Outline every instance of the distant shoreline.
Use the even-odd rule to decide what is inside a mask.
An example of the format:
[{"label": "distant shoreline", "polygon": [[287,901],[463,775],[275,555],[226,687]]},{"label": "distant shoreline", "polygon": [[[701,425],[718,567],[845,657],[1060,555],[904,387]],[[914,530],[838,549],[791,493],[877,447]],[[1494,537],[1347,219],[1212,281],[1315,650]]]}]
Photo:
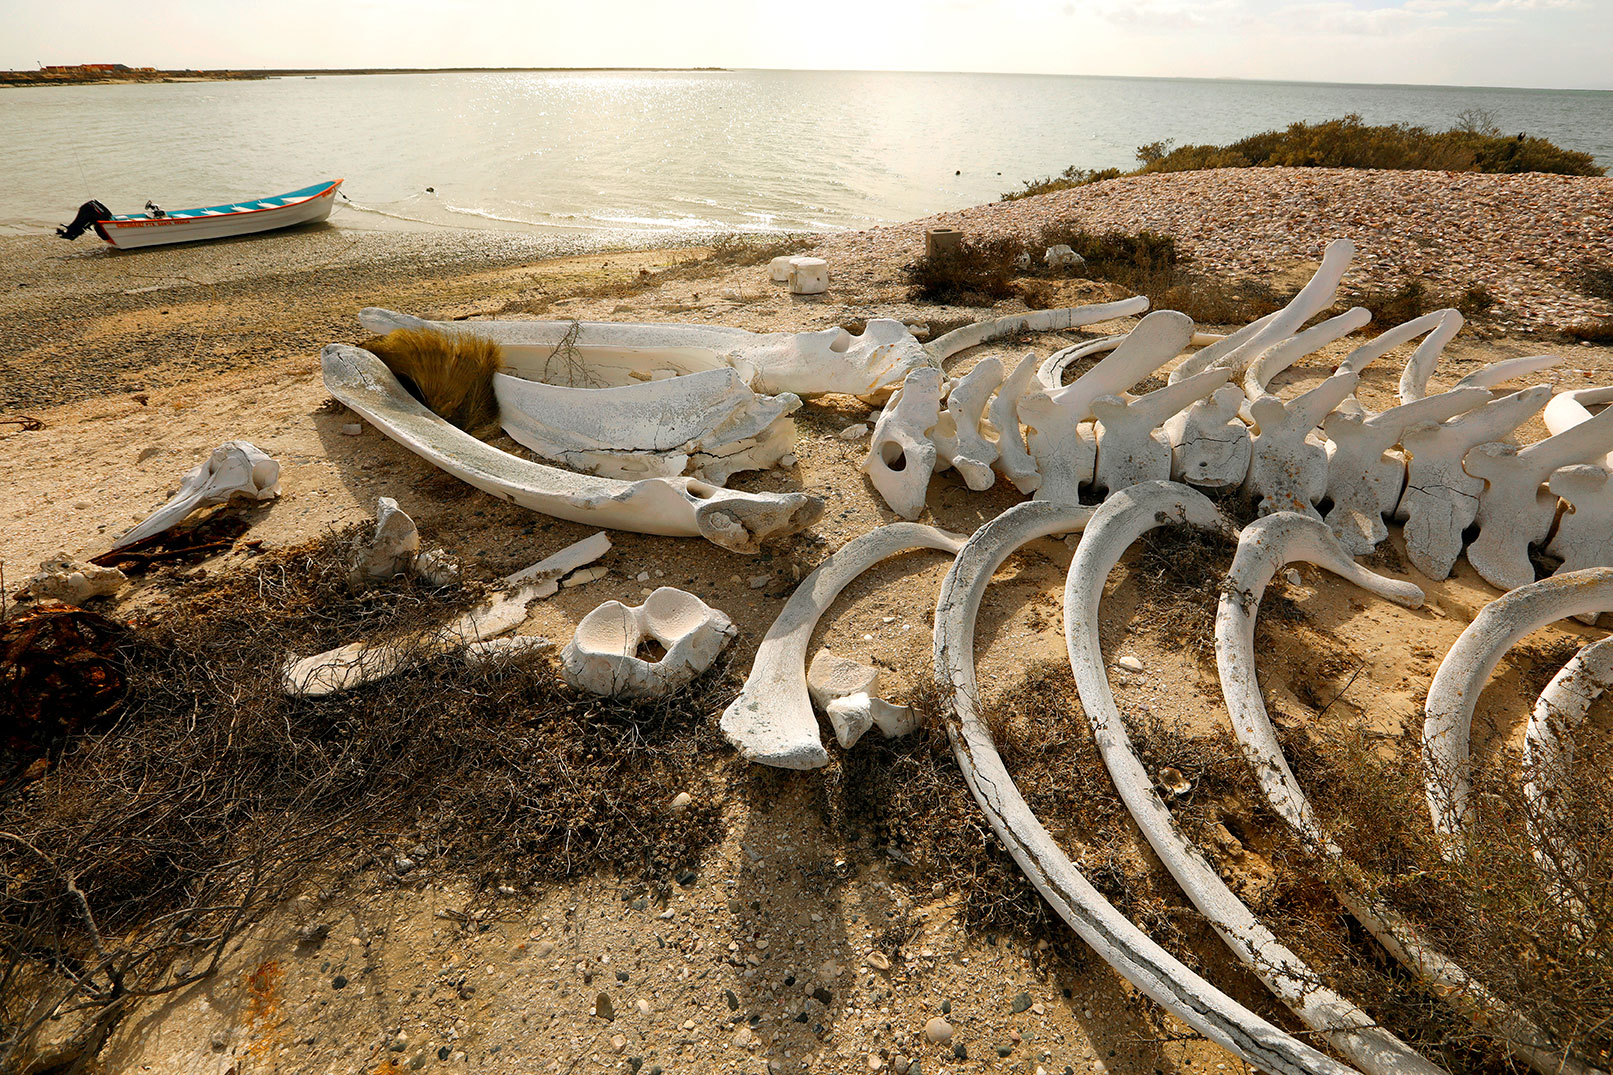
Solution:
[{"label": "distant shoreline", "polygon": [[278,78],[402,74],[501,73],[679,72],[722,72],[730,69],[719,67],[449,67],[441,68],[283,69],[153,70],[60,72],[40,71],[0,71],[0,86],[42,86],[268,80]]}]

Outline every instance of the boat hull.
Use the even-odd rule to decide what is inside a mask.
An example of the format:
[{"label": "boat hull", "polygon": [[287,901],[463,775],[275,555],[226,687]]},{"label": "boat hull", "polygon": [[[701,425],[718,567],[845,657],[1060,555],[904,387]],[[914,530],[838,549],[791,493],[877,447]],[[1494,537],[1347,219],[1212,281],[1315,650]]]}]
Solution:
[{"label": "boat hull", "polygon": [[107,242],[120,249],[132,249],[160,245],[234,237],[322,221],[330,217],[342,179],[267,199],[249,200],[224,206],[177,211],[161,217],[141,215],[111,218],[96,223],[96,230]]}]

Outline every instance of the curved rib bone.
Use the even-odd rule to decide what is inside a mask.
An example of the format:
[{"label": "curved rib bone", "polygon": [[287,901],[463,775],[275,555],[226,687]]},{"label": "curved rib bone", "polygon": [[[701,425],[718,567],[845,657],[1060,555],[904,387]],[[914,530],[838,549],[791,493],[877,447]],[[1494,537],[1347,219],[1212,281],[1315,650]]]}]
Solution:
[{"label": "curved rib bone", "polygon": [[1470,733],[1473,713],[1484,684],[1504,654],[1521,638],[1548,624],[1576,614],[1613,610],[1613,568],[1595,568],[1558,575],[1513,590],[1487,605],[1460,636],[1442,662],[1430,686],[1425,709],[1423,740],[1425,794],[1436,833],[1454,839],[1464,834],[1468,820]]},{"label": "curved rib bone", "polygon": [[915,523],[897,523],[878,528],[847,543],[804,578],[762,640],[742,690],[720,717],[721,731],[746,760],[791,769],[809,769],[826,765],[829,757],[822,744],[809,693],[805,660],[808,644],[817,621],[847,584],[881,560],[909,549],[924,548],[957,553],[965,538]]},{"label": "curved rib bone", "polygon": [[1143,482],[1169,479],[1171,470],[1172,452],[1169,439],[1153,432],[1188,406],[1205,398],[1228,381],[1231,370],[1213,369],[1138,397],[1115,395],[1099,397],[1089,405],[1097,421],[1095,434],[1097,453],[1093,485],[1112,492]]},{"label": "curved rib bone", "polygon": [[1266,1022],[1176,960],[1122,915],[1087,880],[1033,814],[1006,769],[979,712],[974,655],[974,632],[981,599],[994,571],[1020,547],[1037,538],[1079,530],[1091,514],[1089,508],[1034,502],[1018,504],[982,527],[960,551],[941,588],[935,615],[935,674],[942,691],[942,714],[961,772],[991,826],[1030,881],[1054,909],[1089,946],[1136,987],[1211,1040],[1261,1070],[1286,1075],[1348,1075],[1352,1070]]},{"label": "curved rib bone", "polygon": [[745,493],[726,490],[689,478],[656,478],[630,482],[580,475],[515,457],[490,446],[447,423],[410,396],[378,358],[356,347],[331,343],[321,353],[325,384],[333,395],[391,438],[423,459],[485,492],[557,518],[639,532],[678,536],[701,536],[733,552],[758,553],[764,540],[801,531],[823,513],[823,501],[801,493]]},{"label": "curved rib bone", "polygon": [[1481,405],[1490,399],[1488,392],[1477,387],[1456,389],[1369,415],[1360,410],[1337,409],[1323,418],[1322,429],[1328,438],[1326,496],[1333,501],[1325,520],[1350,555],[1366,555],[1389,535],[1383,518],[1394,511],[1400,500],[1406,479],[1406,459],[1400,452],[1390,452],[1406,428],[1425,422],[1440,422]]},{"label": "curved rib bone", "polygon": [[935,445],[937,456],[937,469],[955,468],[970,490],[981,491],[993,486],[996,478],[991,466],[998,456],[997,444],[985,436],[982,430],[983,415],[993,392],[1002,383],[1003,372],[1001,361],[994,356],[981,361],[963,377],[953,383],[947,394],[946,405],[930,438]]},{"label": "curved rib bone", "polygon": [[1483,481],[1467,473],[1461,462],[1475,446],[1504,437],[1543,406],[1550,394],[1549,386],[1536,386],[1502,398],[1444,422],[1422,422],[1404,429],[1400,443],[1409,457],[1406,486],[1394,515],[1403,521],[1408,560],[1429,578],[1446,579],[1462,551],[1462,532],[1475,520]]},{"label": "curved rib bone", "polygon": [[1558,499],[1541,487],[1552,473],[1565,466],[1603,456],[1613,445],[1613,407],[1563,432],[1517,450],[1505,444],[1481,444],[1464,458],[1464,470],[1487,483],[1479,496],[1475,521],[1480,531],[1465,551],[1469,562],[1483,579],[1504,591],[1535,581],[1535,573],[1528,546],[1545,542],[1557,514]]},{"label": "curved rib bone", "polygon": [[1063,376],[1069,367],[1092,355],[1112,351],[1126,339],[1126,335],[1121,334],[1084,342],[1057,351],[1041,363],[1036,372],[1036,378],[1044,391],[1052,392],[1064,387]]},{"label": "curved rib bone", "polygon": [[[1376,1026],[1370,1016],[1321,983],[1318,975],[1282,943],[1238,899],[1193,844],[1177,828],[1126,731],[1109,686],[1098,638],[1099,606],[1107,576],[1136,538],[1157,527],[1174,523],[1227,530],[1231,527],[1204,495],[1174,482],[1149,482],[1112,495],[1090,518],[1069,569],[1065,593],[1065,630],[1069,657],[1083,706],[1108,771],[1127,809],[1170,874],[1235,955],[1301,1020],[1365,1070],[1377,1074],[1443,1071]],[[1313,522],[1314,532],[1327,533],[1320,522]]]},{"label": "curved rib bone", "polygon": [[1321,524],[1290,512],[1259,519],[1243,529],[1218,607],[1215,630],[1218,671],[1232,726],[1264,795],[1274,812],[1293,828],[1308,850],[1329,860],[1337,872],[1323,874],[1339,900],[1403,966],[1423,980],[1436,985],[1439,995],[1469,1019],[1501,1035],[1514,1055],[1545,1075],[1592,1075],[1589,1069],[1554,1046],[1537,1028],[1519,1016],[1432,944],[1422,931],[1385,903],[1363,896],[1359,873],[1319,824],[1282,751],[1260,694],[1254,647],[1255,622],[1264,590],[1276,572],[1297,559],[1316,564],[1396,603],[1416,608],[1423,592],[1411,584],[1384,579],[1357,566]]},{"label": "curved rib bone", "polygon": [[1311,435],[1322,419],[1353,391],[1359,376],[1349,371],[1336,374],[1286,404],[1276,396],[1265,396],[1250,404],[1251,414],[1258,427],[1252,439],[1252,460],[1243,489],[1258,500],[1261,515],[1277,511],[1297,511],[1318,518],[1315,505],[1327,491],[1327,454],[1323,442]]},{"label": "curved rib bone", "polygon": [[969,348],[1023,331],[1056,331],[1076,328],[1103,321],[1140,314],[1148,309],[1149,301],[1144,295],[1109,303],[1040,311],[1006,317],[961,327],[923,345],[925,353],[937,364]]},{"label": "curved rib bone", "polygon": [[914,520],[923,512],[929,483],[937,461],[937,448],[930,435],[939,421],[942,375],[940,369],[925,367],[911,372],[893,395],[879,417],[862,469],[891,509],[904,519]]}]

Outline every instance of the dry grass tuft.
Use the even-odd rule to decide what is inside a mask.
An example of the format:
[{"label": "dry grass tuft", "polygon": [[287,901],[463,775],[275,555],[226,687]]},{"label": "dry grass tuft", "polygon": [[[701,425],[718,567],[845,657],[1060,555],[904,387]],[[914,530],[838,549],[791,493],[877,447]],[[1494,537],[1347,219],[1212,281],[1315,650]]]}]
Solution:
[{"label": "dry grass tuft", "polygon": [[460,429],[479,435],[497,427],[498,411],[491,378],[503,367],[502,351],[496,343],[481,337],[465,334],[448,334],[430,329],[398,329],[383,337],[370,338],[358,345],[380,358],[410,394],[429,409]]}]

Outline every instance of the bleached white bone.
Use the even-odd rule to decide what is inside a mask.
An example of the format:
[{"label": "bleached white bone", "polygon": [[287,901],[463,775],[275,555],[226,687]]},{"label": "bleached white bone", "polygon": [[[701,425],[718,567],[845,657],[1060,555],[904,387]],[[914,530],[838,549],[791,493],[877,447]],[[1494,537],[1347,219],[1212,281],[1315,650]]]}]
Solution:
[{"label": "bleached white bone", "polygon": [[349,571],[349,582],[356,587],[378,581],[391,579],[412,569],[420,547],[418,530],[414,522],[398,505],[395,499],[381,496],[377,502],[375,528],[369,541],[359,548]]},{"label": "bleached white bone", "polygon": [[769,468],[794,449],[795,423],[786,417],[801,406],[800,398],[791,393],[759,396],[744,385],[736,371],[725,367],[645,383],[599,388],[558,386],[500,373],[493,378],[501,425],[511,437],[540,457],[583,472],[628,480],[650,477],[675,477],[687,473],[721,486],[735,471]]},{"label": "bleached white bone", "polygon": [[1328,244],[1316,273],[1284,308],[1256,321],[1190,357],[1173,370],[1170,380],[1177,381],[1212,367],[1232,369],[1236,375],[1270,347],[1296,334],[1307,320],[1332,306],[1334,295],[1355,251],[1353,241],[1337,238]]},{"label": "bleached white bone", "polygon": [[247,440],[230,440],[214,449],[209,458],[184,476],[176,493],[155,512],[118,539],[111,547],[116,550],[164,532],[176,525],[197,508],[226,502],[237,497],[251,501],[263,501],[279,496],[280,465]]},{"label": "bleached white bone", "polygon": [[416,455],[479,489],[532,510],[573,521],[647,533],[680,536],[702,536],[733,552],[756,553],[767,538],[798,532],[822,515],[822,500],[799,493],[740,493],[687,478],[656,478],[630,482],[580,475],[515,457],[490,446],[449,424],[410,396],[381,361],[366,351],[343,344],[330,344],[321,353],[325,384],[331,394]]},{"label": "bleached white bone", "polygon": [[992,465],[998,456],[997,443],[985,435],[982,425],[986,408],[993,393],[1002,382],[1003,373],[1001,361],[994,356],[983,360],[952,385],[946,396],[946,404],[930,437],[937,454],[937,469],[955,468],[970,490],[981,491],[991,487],[996,480]]},{"label": "bleached white bone", "polygon": [[1090,404],[1095,419],[1096,459],[1093,488],[1113,492],[1144,482],[1170,479],[1173,451],[1166,435],[1155,431],[1189,405],[1205,398],[1228,382],[1232,371],[1214,368],[1135,398],[1116,395],[1099,397]]},{"label": "bleached white bone", "polygon": [[1472,386],[1430,396],[1373,415],[1358,409],[1335,409],[1322,420],[1322,428],[1327,437],[1327,476],[1326,497],[1333,503],[1325,519],[1344,548],[1352,555],[1367,555],[1389,535],[1384,519],[1398,506],[1405,484],[1407,462],[1403,454],[1393,450],[1405,429],[1424,422],[1440,422],[1480,406],[1490,399],[1489,392]]},{"label": "bleached white bone", "polygon": [[1613,567],[1613,473],[1601,466],[1580,465],[1563,468],[1552,475],[1547,486],[1571,508],[1559,520],[1556,532],[1546,546],[1546,551],[1563,561],[1555,575],[1591,567]]},{"label": "bleached white bone", "polygon": [[1163,428],[1172,449],[1171,478],[1204,488],[1222,488],[1241,485],[1248,475],[1252,453],[1251,434],[1240,413],[1247,401],[1240,386],[1227,384],[1168,419]]},{"label": "bleached white bone", "polygon": [[1048,268],[1060,268],[1081,266],[1085,264],[1084,259],[1066,244],[1058,244],[1046,249],[1044,255],[1044,262]]},{"label": "bleached white bone", "polygon": [[1048,390],[1048,397],[1078,420],[1091,418],[1090,402],[1100,397],[1120,394],[1150,375],[1181,352],[1187,346],[1193,331],[1192,319],[1178,312],[1161,310],[1148,314],[1101,360],[1069,385]]},{"label": "bleached white bone", "polygon": [[1483,608],[1447,653],[1430,686],[1425,707],[1423,738],[1425,794],[1436,833],[1456,839],[1465,833],[1470,813],[1469,744],[1472,716],[1484,684],[1504,654],[1521,638],[1548,624],[1570,616],[1613,609],[1613,568],[1593,568],[1553,576],[1507,592]]},{"label": "bleached white bone", "polygon": [[1403,521],[1408,560],[1428,577],[1437,580],[1447,578],[1462,550],[1462,533],[1475,519],[1484,482],[1466,472],[1461,462],[1476,446],[1501,439],[1543,407],[1551,392],[1548,386],[1536,386],[1502,398],[1443,422],[1421,422],[1404,428],[1400,440],[1408,459],[1406,485],[1394,515]]},{"label": "bleached white bone", "polygon": [[789,266],[794,255],[783,255],[772,258],[769,263],[769,279],[776,283],[787,283],[789,276]]},{"label": "bleached white bone", "polygon": [[969,348],[1024,331],[1058,331],[1082,327],[1089,324],[1140,314],[1148,309],[1149,301],[1144,295],[1108,303],[1037,311],[964,326],[947,333],[924,345],[925,351],[936,364]]},{"label": "bleached white bone", "polygon": [[1266,390],[1270,381],[1304,357],[1364,326],[1372,319],[1370,311],[1362,307],[1355,307],[1345,313],[1329,319],[1271,346],[1252,360],[1244,371],[1242,383],[1247,399],[1252,401],[1270,393]]},{"label": "bleached white bone", "polygon": [[1027,449],[1019,415],[1019,407],[1037,367],[1034,354],[1028,351],[998,388],[987,410],[988,420],[997,433],[998,456],[993,468],[1010,480],[1022,493],[1033,493],[1042,481],[1034,461]]},{"label": "bleached white bone", "polygon": [[[1320,1033],[1339,1051],[1373,1075],[1407,1072],[1442,1072],[1378,1025],[1372,1017],[1325,985],[1318,974],[1274,936],[1238,898],[1176,824],[1128,734],[1114,700],[1099,642],[1099,605],[1109,573],[1137,537],[1160,526],[1173,524],[1228,531],[1232,528],[1207,497],[1177,482],[1148,482],[1111,495],[1088,520],[1067,575],[1064,612],[1067,649],[1082,704],[1107,769],[1129,813],[1173,878],[1235,955],[1307,1026]],[[1314,532],[1326,533],[1319,521]]]},{"label": "bleached white bone", "polygon": [[1461,378],[1454,387],[1464,387],[1473,386],[1489,388],[1560,365],[1566,359],[1560,355],[1535,355],[1518,357],[1496,361],[1485,365]]},{"label": "bleached white bone", "polygon": [[[1551,434],[1561,433],[1575,425],[1590,420],[1591,414],[1587,406],[1613,403],[1613,387],[1598,387],[1558,393],[1547,403],[1541,418]],[[1613,451],[1597,463],[1613,470]]]},{"label": "bleached white bone", "polygon": [[558,591],[566,577],[603,556],[612,547],[608,537],[601,531],[497,582],[493,593],[471,610],[441,628],[406,639],[377,643],[355,642],[299,660],[288,659],[282,671],[281,686],[285,694],[315,697],[345,691],[392,675],[421,659],[458,650],[474,643],[489,640],[520,625],[527,617],[529,605]]},{"label": "bleached white bone", "polygon": [[1044,391],[1053,391],[1064,387],[1063,376],[1070,367],[1092,355],[1112,351],[1127,338],[1121,334],[1075,344],[1055,352],[1037,368],[1036,378]]},{"label": "bleached white bone", "polygon": [[516,635],[476,641],[466,646],[461,655],[466,665],[472,668],[495,666],[519,656],[552,648],[552,643],[545,637],[529,635]]},{"label": "bleached white bone", "polygon": [[881,560],[910,549],[924,548],[956,553],[965,539],[918,523],[897,523],[880,527],[854,539],[832,554],[801,582],[761,641],[740,695],[726,708],[720,720],[721,731],[746,760],[791,769],[809,769],[826,765],[829,758],[820,738],[807,685],[805,661],[808,644],[817,621],[847,584]]},{"label": "bleached white bone", "polygon": [[1428,382],[1444,348],[1459,331],[1466,319],[1455,309],[1442,309],[1407,323],[1416,326],[1428,321],[1431,327],[1428,335],[1412,354],[1403,369],[1398,388],[1399,397],[1403,404],[1426,396]]},{"label": "bleached white bone", "polygon": [[51,600],[77,606],[94,597],[116,594],[127,582],[126,576],[116,567],[100,566],[75,560],[65,552],[59,552],[55,558],[41,562],[38,573],[20,588],[33,600]]},{"label": "bleached white bone", "polygon": [[828,284],[828,272],[827,263],[824,259],[807,257],[790,258],[787,279],[789,289],[792,294],[803,295],[821,294],[826,292]]},{"label": "bleached white bone", "polygon": [[1032,501],[1014,506],[977,531],[959,553],[942,586],[935,612],[935,675],[941,689],[942,715],[960,769],[973,795],[1008,852],[1051,907],[1096,953],[1141,991],[1221,1047],[1263,1071],[1293,1075],[1347,1075],[1353,1070],[1271,1025],[1175,959],[1125,917],[1096,890],[1033,814],[1003,763],[980,712],[974,655],[974,634],[981,600],[995,570],[1022,546],[1037,538],[1081,530],[1092,510],[1076,506]]},{"label": "bleached white bone", "polygon": [[631,383],[731,366],[755,393],[793,393],[802,397],[836,392],[881,400],[913,368],[935,364],[901,321],[871,318],[857,337],[840,328],[800,333],[759,334],[725,326],[548,321],[427,321],[376,307],[360,311],[360,321],[367,330],[381,335],[399,328],[428,328],[447,333],[477,336],[500,344],[507,373],[532,380],[591,387]]},{"label": "bleached white bone", "polygon": [[1276,511],[1296,511],[1319,518],[1314,505],[1325,495],[1327,480],[1327,457],[1324,443],[1312,434],[1322,419],[1353,391],[1359,376],[1351,372],[1338,373],[1287,403],[1274,396],[1265,396],[1250,403],[1250,414],[1258,427],[1252,439],[1250,469],[1243,487],[1247,495],[1258,498],[1261,515]]},{"label": "bleached white bone", "polygon": [[1523,756],[1524,792],[1528,802],[1527,825],[1534,847],[1534,859],[1551,892],[1583,921],[1589,921],[1589,910],[1574,893],[1584,890],[1586,863],[1574,846],[1562,808],[1574,782],[1573,731],[1583,723],[1592,703],[1613,685],[1613,637],[1585,646],[1562,668],[1541,693],[1526,728]]},{"label": "bleached white bone", "polygon": [[1080,487],[1091,482],[1095,469],[1096,442],[1092,425],[1081,422],[1075,412],[1054,402],[1045,391],[1035,390],[1020,398],[1018,409],[1019,419],[1027,429],[1027,445],[1039,476],[1034,495],[1037,500],[1070,504],[1078,504]]},{"label": "bleached white bone", "polygon": [[879,670],[821,648],[814,657],[808,669],[807,678],[809,693],[815,705],[829,718],[841,747],[850,749],[870,727],[878,727],[886,737],[895,737],[914,731],[921,722],[912,707],[891,704],[879,696]]},{"label": "bleached white bone", "polygon": [[875,488],[894,512],[908,520],[916,519],[923,511],[929,483],[937,461],[937,448],[930,435],[939,422],[942,375],[939,369],[925,367],[913,371],[893,395],[877,421],[868,453],[862,467]]},{"label": "bleached white bone", "polygon": [[1389,580],[1358,567],[1319,522],[1293,513],[1278,513],[1244,527],[1218,606],[1215,629],[1218,671],[1232,726],[1265,798],[1277,815],[1290,825],[1310,852],[1329,859],[1334,869],[1321,873],[1342,903],[1405,968],[1436,987],[1436,994],[1468,1018],[1501,1037],[1515,1056],[1545,1075],[1570,1072],[1591,1075],[1586,1066],[1569,1056],[1435,946],[1423,932],[1387,903],[1362,894],[1371,890],[1317,819],[1282,750],[1259,691],[1254,644],[1255,622],[1264,590],[1276,572],[1295,560],[1313,563],[1398,604],[1416,608],[1423,598],[1422,590],[1410,584]]},{"label": "bleached white bone", "polygon": [[1481,577],[1501,590],[1509,590],[1533,581],[1536,577],[1528,546],[1545,542],[1557,515],[1558,498],[1542,485],[1559,468],[1601,457],[1613,446],[1613,408],[1591,419],[1521,449],[1495,443],[1479,445],[1464,458],[1464,470],[1485,481],[1475,519],[1479,534],[1466,548],[1467,559]]},{"label": "bleached white bone", "polygon": [[[728,616],[685,591],[663,585],[652,592],[639,607],[608,600],[589,612],[578,624],[573,637],[561,652],[561,677],[571,686],[600,696],[639,699],[663,696],[686,685],[707,669],[737,632]],[[655,640],[665,651],[659,659],[647,660],[638,656],[638,648],[646,638]]]}]

